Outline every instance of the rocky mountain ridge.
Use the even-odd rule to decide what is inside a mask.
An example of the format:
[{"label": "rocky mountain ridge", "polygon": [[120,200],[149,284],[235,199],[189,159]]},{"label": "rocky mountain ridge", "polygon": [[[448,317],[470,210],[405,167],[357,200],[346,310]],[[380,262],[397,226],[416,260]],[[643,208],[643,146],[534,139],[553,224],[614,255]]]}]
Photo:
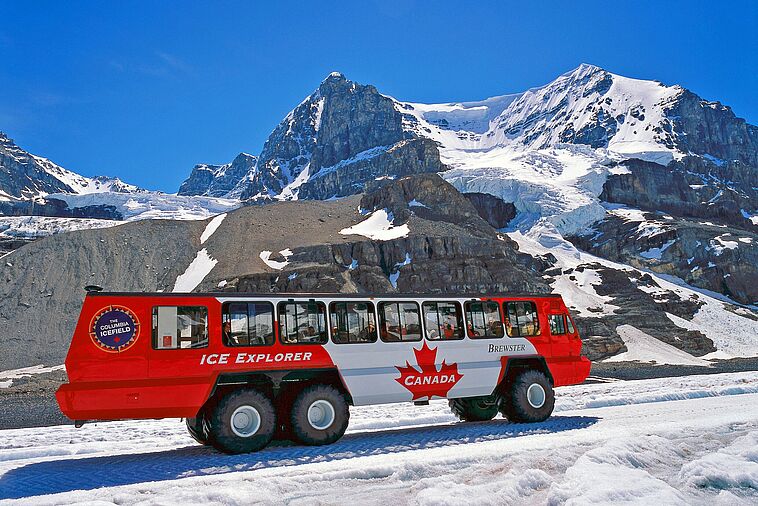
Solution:
[{"label": "rocky mountain ridge", "polygon": [[97,193],[101,192],[134,193],[147,191],[136,186],[125,183],[118,178],[99,176],[92,178],[85,177],[65,169],[47,159],[29,153],[17,146],[13,140],[0,130],[0,202],[27,201],[42,198],[49,194],[62,193]]}]

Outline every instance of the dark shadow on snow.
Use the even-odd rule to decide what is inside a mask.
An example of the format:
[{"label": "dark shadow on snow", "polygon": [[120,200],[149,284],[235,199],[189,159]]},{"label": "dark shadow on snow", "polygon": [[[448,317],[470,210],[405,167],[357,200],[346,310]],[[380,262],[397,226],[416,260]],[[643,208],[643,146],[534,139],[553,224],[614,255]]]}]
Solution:
[{"label": "dark shadow on snow", "polygon": [[329,461],[441,447],[586,428],[599,421],[594,417],[567,417],[555,416],[544,422],[532,424],[511,424],[504,420],[476,423],[460,423],[452,425],[400,429],[348,434],[332,445],[317,447],[291,446],[270,446],[256,453],[239,455],[224,455],[209,447],[193,446],[168,451],[110,456],[58,459],[54,461],[30,464],[10,471],[0,477],[0,499],[8,499],[124,485],[153,481],[173,480],[193,476],[211,475]]}]

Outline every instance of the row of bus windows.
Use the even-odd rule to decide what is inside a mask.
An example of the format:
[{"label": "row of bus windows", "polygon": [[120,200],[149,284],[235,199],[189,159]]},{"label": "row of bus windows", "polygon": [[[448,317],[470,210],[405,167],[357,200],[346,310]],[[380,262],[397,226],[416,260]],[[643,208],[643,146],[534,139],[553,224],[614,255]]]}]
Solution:
[{"label": "row of bus windows", "polygon": [[[495,302],[465,302],[463,308],[455,301],[424,302],[421,307],[415,302],[380,302],[376,313],[372,302],[334,302],[330,304],[328,319],[325,303],[311,301],[307,302],[280,302],[278,308],[281,341],[286,344],[325,344],[328,340],[327,324],[329,325],[333,342],[339,344],[376,342],[378,338],[386,342],[418,341],[422,339],[422,317],[426,340],[460,340],[466,335],[472,339],[485,338],[520,337],[536,336],[541,332],[535,303],[528,301],[506,302],[504,306],[505,326],[501,320],[500,306]],[[154,307],[152,328],[153,348],[160,349],[195,348],[208,346],[208,325],[207,308],[199,306]],[[274,323],[273,304],[265,302],[234,302],[223,304],[222,331],[224,344],[228,346],[260,346],[274,344]],[[572,322],[565,314],[547,316],[551,335],[574,334]]]}]

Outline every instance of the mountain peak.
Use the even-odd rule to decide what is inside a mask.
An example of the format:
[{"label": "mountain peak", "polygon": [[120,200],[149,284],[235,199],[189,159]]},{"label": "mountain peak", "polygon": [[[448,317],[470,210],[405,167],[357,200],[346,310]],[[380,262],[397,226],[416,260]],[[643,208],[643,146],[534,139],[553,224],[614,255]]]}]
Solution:
[{"label": "mountain peak", "polygon": [[579,66],[572,70],[561,75],[561,77],[571,77],[575,79],[580,79],[587,76],[606,71],[600,67],[590,64],[585,63],[581,63]]},{"label": "mountain peak", "polygon": [[329,74],[322,82],[322,84],[332,83],[343,82],[347,81],[346,77],[341,72],[335,71]]}]

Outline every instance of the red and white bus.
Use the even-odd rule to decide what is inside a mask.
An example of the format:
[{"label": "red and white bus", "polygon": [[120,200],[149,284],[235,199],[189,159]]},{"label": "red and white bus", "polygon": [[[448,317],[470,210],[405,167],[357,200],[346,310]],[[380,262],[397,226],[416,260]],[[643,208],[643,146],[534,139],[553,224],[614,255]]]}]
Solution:
[{"label": "red and white bus", "polygon": [[230,453],[255,451],[267,445],[276,435],[309,445],[329,444],[342,436],[348,424],[350,406],[410,401],[425,405],[432,398],[447,398],[453,412],[464,421],[490,420],[499,413],[515,422],[537,422],[549,418],[554,406],[553,387],[581,383],[589,375],[590,363],[581,353],[581,340],[560,295],[370,295],[366,294],[110,293],[90,289],[85,298],[65,364],[69,380],[55,393],[62,412],[79,425],[90,420],[185,418],[189,432],[199,442]]}]

